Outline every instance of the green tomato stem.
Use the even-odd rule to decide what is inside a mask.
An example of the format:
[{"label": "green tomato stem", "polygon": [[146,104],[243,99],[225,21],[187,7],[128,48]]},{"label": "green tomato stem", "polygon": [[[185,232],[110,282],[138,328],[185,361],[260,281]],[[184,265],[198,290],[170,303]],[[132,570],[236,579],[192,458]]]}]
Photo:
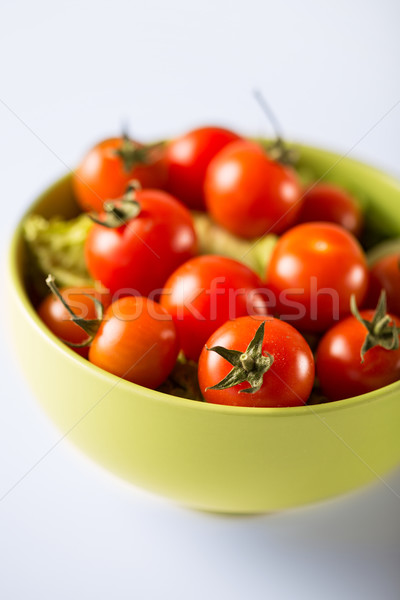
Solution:
[{"label": "green tomato stem", "polygon": [[137,202],[135,192],[141,188],[140,182],[136,180],[130,181],[124,194],[119,200],[109,200],[104,203],[103,208],[105,215],[100,218],[97,213],[91,213],[89,216],[95,223],[108,228],[116,229],[124,225],[138,216],[142,210],[139,202]]},{"label": "green tomato stem", "polygon": [[77,347],[77,348],[89,346],[92,342],[102,322],[103,316],[103,306],[101,302],[95,298],[91,298],[95,304],[97,319],[82,319],[75,314],[62,296],[57,286],[53,275],[49,274],[46,279],[46,283],[51,291],[63,305],[70,315],[73,322],[79,326],[89,337],[81,343],[77,344],[63,340],[68,345],[72,347]]},{"label": "green tomato stem", "polygon": [[206,389],[223,390],[247,381],[251,387],[239,390],[239,393],[256,393],[262,386],[265,373],[270,369],[274,361],[274,357],[268,353],[263,354],[262,349],[265,327],[265,321],[263,321],[258,328],[253,338],[244,353],[236,350],[227,349],[221,346],[217,346],[210,348],[206,347],[208,351],[213,351],[232,364],[233,367],[226,377],[216,384]]},{"label": "green tomato stem", "polygon": [[360,351],[361,363],[365,361],[365,355],[372,347],[379,346],[387,350],[397,350],[399,347],[399,330],[393,321],[391,325],[392,318],[387,313],[386,293],[383,288],[375,312],[371,321],[364,319],[359,312],[354,295],[351,296],[350,305],[351,311],[354,317],[364,326],[367,331],[365,339]]}]

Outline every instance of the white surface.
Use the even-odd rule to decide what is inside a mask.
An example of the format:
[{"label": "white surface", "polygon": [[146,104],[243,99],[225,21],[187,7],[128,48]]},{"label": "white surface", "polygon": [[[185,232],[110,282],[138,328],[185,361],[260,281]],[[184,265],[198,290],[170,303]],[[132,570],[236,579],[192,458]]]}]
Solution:
[{"label": "white surface", "polygon": [[[400,105],[400,81],[398,77],[400,8],[395,0],[369,1],[244,2],[232,10],[232,1],[185,2],[181,0],[134,2],[56,2],[3,0],[0,9],[0,166],[2,198],[1,242],[3,258],[8,235],[21,212],[40,190],[78,161],[84,150],[97,139],[119,130],[122,121],[128,119],[133,134],[146,139],[177,133],[197,124],[212,122],[227,124],[245,132],[271,133],[249,92],[256,86],[263,90],[289,137],[312,142],[346,152],[356,144],[353,154],[394,172],[400,170]],[[217,599],[374,599],[397,600],[400,596],[400,470],[384,478],[396,493],[380,482],[347,497],[297,511],[264,516],[231,518],[191,512],[124,484],[86,459],[65,441],[58,445],[27,476],[23,477],[60,437],[40,410],[22,379],[12,355],[3,313],[3,336],[0,348],[1,389],[0,404],[0,497],[12,490],[0,502],[0,599],[138,598]]]}]

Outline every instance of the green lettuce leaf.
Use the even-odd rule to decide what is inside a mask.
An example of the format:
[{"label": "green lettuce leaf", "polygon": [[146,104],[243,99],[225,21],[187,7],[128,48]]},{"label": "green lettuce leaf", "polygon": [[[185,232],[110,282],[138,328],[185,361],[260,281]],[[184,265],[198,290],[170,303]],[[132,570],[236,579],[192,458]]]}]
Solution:
[{"label": "green lettuce leaf", "polygon": [[268,234],[258,239],[252,240],[248,240],[235,236],[212,221],[206,213],[196,212],[192,213],[195,228],[198,238],[200,254],[218,254],[241,262],[246,265],[254,271],[263,279],[265,278],[266,269],[278,237],[273,234]]},{"label": "green lettuce leaf", "polygon": [[27,271],[35,289],[41,296],[46,289],[44,282],[45,276],[50,273],[55,277],[58,286],[65,287],[92,286],[93,282],[88,273],[84,258],[84,243],[92,224],[91,220],[85,213],[71,220],[64,220],[59,217],[53,217],[49,220],[39,215],[32,214],[26,219],[23,225],[23,233],[27,248],[28,267]]}]

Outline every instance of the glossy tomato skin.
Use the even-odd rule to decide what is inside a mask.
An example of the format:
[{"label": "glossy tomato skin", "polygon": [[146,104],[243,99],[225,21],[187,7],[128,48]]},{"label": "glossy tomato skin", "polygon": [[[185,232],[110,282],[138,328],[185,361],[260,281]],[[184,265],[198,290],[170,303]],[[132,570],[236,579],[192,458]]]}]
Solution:
[{"label": "glossy tomato skin", "polygon": [[[70,314],[57,297],[50,293],[41,303],[38,308],[38,313],[41,319],[54,335],[67,343],[79,344],[83,342],[88,338],[88,334],[83,331],[77,324],[73,322]],[[111,303],[111,296],[106,292],[101,292],[92,288],[77,288],[64,288],[59,291],[63,298],[77,316],[84,319],[96,319],[97,317],[95,304],[93,298],[99,300],[103,305],[105,311]],[[73,348],[77,353],[84,357],[88,356],[88,347]]]},{"label": "glossy tomato skin", "polygon": [[192,209],[205,210],[203,187],[206,170],[213,157],[228,144],[239,139],[237,134],[229,130],[218,127],[203,127],[191,131],[167,143],[165,158],[168,172],[168,179],[167,188],[170,193],[178,198]]},{"label": "glossy tomato skin", "polygon": [[[357,396],[383,387],[400,379],[400,350],[389,350],[376,346],[366,352],[363,364],[361,361],[360,352],[367,333],[366,328],[354,316],[350,316],[334,326],[323,336],[317,349],[316,362],[317,375],[321,389],[328,399],[332,401]],[[374,314],[374,310],[363,310],[360,314],[365,319],[370,321]],[[400,318],[392,316],[397,326],[400,327]]]},{"label": "glossy tomato skin", "polygon": [[122,147],[123,139],[119,137],[103,140],[92,148],[83,159],[75,171],[73,177],[73,187],[76,198],[81,208],[85,211],[102,212],[104,201],[119,198],[124,194],[129,181],[134,179],[138,180],[143,188],[164,188],[166,181],[166,167],[163,153],[160,149],[149,163],[138,163],[127,171],[124,167],[123,160],[115,153]]},{"label": "glossy tomato skin", "polygon": [[175,364],[179,349],[176,329],[172,320],[166,311],[157,303],[145,297],[134,297],[130,296],[117,300],[108,308],[103,322],[93,341],[89,351],[89,360],[94,364],[117,376],[137,384],[153,389],[157,388],[168,376]]},{"label": "glossy tomato skin", "polygon": [[214,255],[205,255],[194,258],[185,263],[174,272],[167,281],[160,301],[162,305],[173,317],[179,333],[181,347],[186,357],[196,361],[206,341],[213,331],[229,319],[249,314],[266,313],[266,302],[263,292],[263,284],[257,275],[246,266],[232,259]]},{"label": "glossy tomato skin", "polygon": [[376,306],[382,289],[386,290],[387,308],[390,313],[400,316],[400,253],[398,252],[386,256],[374,263],[370,270],[370,279],[366,305],[371,308]]},{"label": "glossy tomato skin", "polygon": [[356,237],[360,236],[363,225],[363,215],[360,206],[354,197],[345,190],[338,186],[330,183],[320,183],[313,185],[305,191],[301,210],[297,222],[301,223],[321,221],[336,223],[344,228]]},{"label": "glossy tomato skin", "polygon": [[243,140],[231,144],[221,151],[210,164],[207,171],[204,185],[207,208],[214,220],[233,234],[246,238],[253,238],[269,233],[280,234],[294,223],[301,207],[302,191],[296,174],[292,169],[268,158],[261,146],[252,142]]},{"label": "glossy tomato skin", "polygon": [[98,280],[114,294],[121,290],[125,290],[125,294],[134,293],[145,296],[161,288],[172,271],[195,254],[197,250],[197,242],[191,215],[183,205],[167,193],[157,190],[139,190],[134,194],[141,208],[139,215],[120,228],[112,229],[96,224],[91,229],[85,242],[85,256],[88,269],[93,279]]},{"label": "glossy tomato skin", "polygon": [[365,255],[357,240],[348,232],[338,225],[320,222],[299,225],[286,232],[277,243],[272,254],[271,260],[267,268],[267,285],[276,302],[276,311],[281,317],[302,331],[313,332],[323,332],[350,313],[350,298],[354,293],[358,307],[362,304],[367,290],[369,275]]},{"label": "glossy tomato skin", "polygon": [[245,382],[224,390],[206,389],[222,380],[233,367],[230,363],[217,354],[204,348],[200,356],[198,371],[200,388],[206,402],[226,405],[260,407],[279,407],[300,406],[305,404],[312,390],[314,379],[314,359],[310,348],[300,333],[289,324],[269,316],[257,316],[256,318],[248,316],[225,323],[207,340],[207,347],[219,346],[244,352],[259,327],[261,321],[265,321],[265,331],[262,352],[271,354],[274,358],[273,364],[264,375],[262,387],[259,391],[249,394],[238,392],[250,386]]}]

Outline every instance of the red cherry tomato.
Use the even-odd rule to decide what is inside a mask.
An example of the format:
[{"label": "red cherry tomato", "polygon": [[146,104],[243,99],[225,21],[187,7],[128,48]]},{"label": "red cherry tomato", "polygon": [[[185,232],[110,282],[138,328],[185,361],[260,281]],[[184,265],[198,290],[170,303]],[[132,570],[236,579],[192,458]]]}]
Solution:
[{"label": "red cherry tomato", "polygon": [[134,179],[138,180],[143,188],[159,188],[164,187],[166,180],[166,167],[161,149],[148,147],[128,139],[120,138],[111,138],[103,141],[92,148],[84,158],[74,173],[73,180],[73,185],[76,198],[82,209],[86,211],[90,210],[101,212],[105,201],[118,198],[123,195],[129,181]]},{"label": "red cherry tomato", "polygon": [[370,269],[370,283],[366,302],[367,306],[372,307],[376,306],[379,297],[382,289],[386,290],[387,303],[388,311],[400,316],[400,253],[398,252],[384,257],[377,261]]},{"label": "red cherry tomato", "polygon": [[197,250],[197,243],[191,215],[183,205],[167,193],[156,190],[137,190],[134,197],[140,206],[140,214],[120,227],[112,230],[96,223],[91,229],[85,242],[85,256],[88,269],[93,278],[100,281],[113,294],[123,289],[128,293],[137,293],[146,296],[158,289],[162,288],[169,275],[181,264],[193,256]]},{"label": "red cherry tomato", "polygon": [[295,222],[301,206],[301,189],[295,172],[290,168],[270,159],[259,144],[243,140],[228,145],[211,162],[207,171],[204,185],[207,208],[214,220],[233,234],[247,238],[262,236],[266,233],[281,233]]},{"label": "red cherry tomato", "polygon": [[319,183],[312,186],[305,192],[301,210],[297,222],[300,223],[323,221],[335,223],[341,226],[357,237],[360,236],[363,224],[363,215],[360,207],[355,198],[346,191],[338,186],[328,183]]},{"label": "red cherry tomato", "polygon": [[[59,299],[50,293],[41,303],[38,309],[38,313],[40,317],[53,334],[67,343],[78,344],[83,342],[88,338],[88,334],[83,331],[77,324],[72,321],[71,315]],[[71,308],[77,317],[84,319],[96,319],[97,316],[94,298],[100,301],[106,310],[112,300],[109,294],[92,288],[64,288],[60,291],[64,300]],[[82,356],[87,357],[88,353],[88,347],[73,348],[76,352]]]},{"label": "red cherry tomato", "polygon": [[94,364],[117,376],[137,384],[153,389],[158,387],[168,376],[175,364],[179,348],[175,326],[170,316],[160,305],[147,298],[131,296],[119,299],[109,307],[89,350],[89,360]]},{"label": "red cherry tomato", "polygon": [[265,320],[265,329],[262,345],[262,356],[273,356],[273,363],[263,375],[262,384],[259,390],[252,393],[246,393],[242,391],[251,386],[247,381],[222,390],[209,389],[226,377],[233,367],[228,361],[215,352],[203,349],[199,361],[198,372],[200,388],[205,400],[210,403],[240,406],[263,407],[278,407],[297,406],[305,404],[311,392],[314,380],[314,359],[310,348],[299,332],[290,325],[272,317],[265,316],[251,317],[247,316],[227,322],[214,332],[207,342],[207,349],[217,346],[245,353],[261,322]]},{"label": "red cherry tomato", "polygon": [[297,328],[304,331],[323,332],[350,312],[350,298],[353,293],[359,306],[363,300],[368,286],[368,271],[365,256],[361,247],[355,238],[340,226],[327,223],[310,223],[296,226],[284,234],[276,244],[267,271],[267,284],[276,301],[276,312],[285,320],[289,321]]},{"label": "red cherry tomato", "polygon": [[[400,350],[387,350],[377,345],[367,351],[362,362],[360,354],[367,332],[366,328],[353,316],[349,316],[329,330],[322,339],[317,350],[316,361],[317,375],[322,391],[329,400],[338,400],[360,395],[383,387],[400,379]],[[360,313],[361,317],[369,321],[373,318],[374,310],[365,310]],[[392,315],[393,321],[400,327],[400,319]]]},{"label": "red cherry tomato", "polygon": [[203,127],[190,132],[169,142],[166,149],[166,162],[168,170],[168,179],[167,188],[169,192],[193,209],[204,210],[205,206],[203,186],[206,170],[213,157],[224,147],[231,142],[240,139],[238,135],[231,131],[217,127]]},{"label": "red cherry tomato", "polygon": [[262,289],[263,285],[257,275],[246,266],[234,260],[224,257],[214,255],[196,257],[180,266],[169,278],[166,283],[160,301],[162,305],[174,318],[179,334],[181,348],[188,359],[197,360],[204,344],[213,331],[229,319],[249,314],[266,313],[266,304]]}]

